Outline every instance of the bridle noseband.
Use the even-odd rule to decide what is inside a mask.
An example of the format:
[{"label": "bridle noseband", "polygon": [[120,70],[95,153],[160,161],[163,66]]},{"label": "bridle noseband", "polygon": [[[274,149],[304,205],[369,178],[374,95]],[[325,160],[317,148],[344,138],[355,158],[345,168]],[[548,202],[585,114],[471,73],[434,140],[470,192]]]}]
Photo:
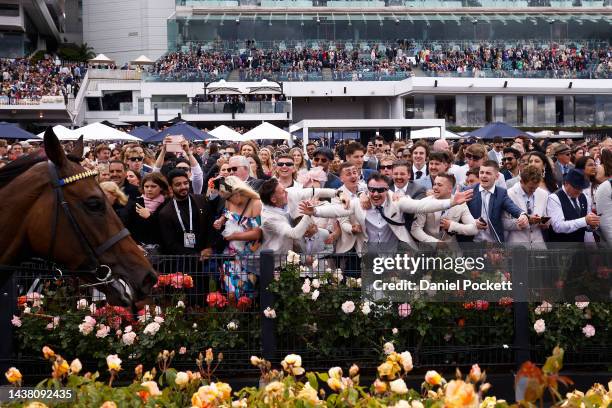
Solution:
[{"label": "bridle noseband", "polygon": [[[115,279],[112,276],[112,270],[108,265],[100,264],[99,257],[111,248],[116,243],[130,235],[130,233],[125,227],[102,244],[94,248],[85,235],[70,210],[69,204],[65,199],[62,188],[67,185],[90,177],[96,176],[97,172],[89,170],[78,174],[60,179],[58,173],[58,167],[49,159],[48,166],[55,198],[54,203],[54,219],[52,225],[51,241],[49,252],[48,260],[52,260],[55,246],[60,207],[61,207],[80,243],[88,259],[87,265],[93,265],[93,269],[78,271],[68,271],[71,273],[78,274],[93,275],[98,282],[91,284],[81,285],[81,287],[90,287],[109,284]],[[62,271],[54,264],[54,269],[61,275]],[[129,287],[124,283],[122,283],[128,292],[130,291]]]}]

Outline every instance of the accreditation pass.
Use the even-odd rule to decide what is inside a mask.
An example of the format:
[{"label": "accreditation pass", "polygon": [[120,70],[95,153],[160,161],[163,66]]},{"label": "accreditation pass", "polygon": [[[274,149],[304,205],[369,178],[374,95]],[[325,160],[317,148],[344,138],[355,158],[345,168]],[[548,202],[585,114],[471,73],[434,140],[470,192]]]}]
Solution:
[{"label": "accreditation pass", "polygon": [[0,402],[36,401],[39,401],[47,403],[62,403],[74,401],[76,396],[75,390],[70,388],[43,389],[28,387],[0,387]]}]

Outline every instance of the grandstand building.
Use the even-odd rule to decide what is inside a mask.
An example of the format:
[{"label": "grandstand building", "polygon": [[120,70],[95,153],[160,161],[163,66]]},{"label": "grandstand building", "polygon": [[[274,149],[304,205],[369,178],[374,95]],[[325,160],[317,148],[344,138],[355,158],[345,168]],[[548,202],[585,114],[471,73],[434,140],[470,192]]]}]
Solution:
[{"label": "grandstand building", "polygon": [[64,29],[64,0],[2,0],[0,4],[0,58],[11,58],[27,56],[38,50],[55,49],[56,45],[62,41],[61,34]]}]

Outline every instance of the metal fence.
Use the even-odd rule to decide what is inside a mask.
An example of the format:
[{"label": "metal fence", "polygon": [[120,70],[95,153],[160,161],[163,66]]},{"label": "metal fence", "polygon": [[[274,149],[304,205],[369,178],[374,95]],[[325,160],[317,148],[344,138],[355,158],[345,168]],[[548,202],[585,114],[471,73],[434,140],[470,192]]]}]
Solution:
[{"label": "metal fence", "polygon": [[[510,306],[497,302],[488,302],[486,309],[472,308],[461,302],[429,303],[421,307],[414,303],[408,317],[395,323],[397,304],[374,306],[368,316],[360,310],[361,286],[368,262],[354,254],[302,256],[300,267],[292,265],[287,255],[263,251],[261,255],[241,258],[216,256],[204,262],[195,257],[158,255],[149,258],[160,274],[160,280],[154,289],[149,303],[163,310],[181,300],[187,304],[185,322],[206,322],[206,327],[195,328],[187,339],[176,338],[168,341],[165,348],[176,349],[185,341],[190,341],[190,349],[201,350],[211,347],[225,355],[219,370],[226,374],[250,376],[257,373],[248,363],[250,355],[259,355],[278,363],[288,353],[300,353],[309,369],[326,369],[333,365],[344,365],[356,362],[365,370],[374,368],[380,360],[382,344],[393,341],[397,350],[411,350],[417,367],[465,366],[477,362],[486,367],[513,367],[526,360],[542,362],[553,346],[534,333],[530,318],[534,305],[516,301]],[[56,316],[73,307],[82,298],[104,304],[101,293],[78,287],[78,278],[68,277],[58,280],[58,275],[40,264],[32,263],[14,267],[2,267],[15,272],[2,286],[0,302],[4,335],[0,345],[0,364],[21,367],[31,376],[48,374],[46,363],[39,358],[40,350],[28,350],[11,342],[13,327],[10,323],[12,315],[18,314],[17,305],[19,297],[35,292],[49,293],[49,307]],[[511,280],[517,283],[524,282],[532,275],[552,274],[567,262],[567,251],[556,249],[543,251],[507,248],[495,265],[495,270],[512,271]],[[578,340],[566,350],[566,366],[583,367],[593,370],[612,363],[609,329],[604,325],[596,343],[584,344]],[[307,306],[303,311],[294,309],[298,300],[311,297],[315,289],[315,279],[333,286],[333,290],[320,288],[324,303],[302,303]],[[211,307],[208,293],[219,292],[230,305],[223,308]],[[470,256],[485,256],[491,264],[495,256],[491,248],[473,248]],[[342,303],[350,299],[355,300],[355,309],[350,316],[343,311]],[[175,367],[194,367],[193,359],[177,357]],[[547,330],[561,333],[564,329],[553,319],[547,319]],[[235,281],[228,281],[230,270],[243,271],[242,278],[234,276]],[[277,317],[273,319],[265,317],[266,308],[276,308]],[[526,288],[516,285],[512,296],[519,299]],[[225,325],[234,321],[238,327],[229,335]],[[393,257],[398,253],[386,254],[381,250],[375,255]],[[340,330],[350,324],[356,325],[346,333]],[[246,279],[248,271],[257,277],[254,281]],[[292,310],[293,316],[281,316],[284,310]],[[303,285],[307,278],[311,286],[307,292]],[[86,367],[95,367],[96,361],[85,362]],[[567,304],[558,304],[554,308],[564,308]],[[393,335],[394,328],[399,328],[399,334]],[[249,304],[240,308],[240,302]]]}]

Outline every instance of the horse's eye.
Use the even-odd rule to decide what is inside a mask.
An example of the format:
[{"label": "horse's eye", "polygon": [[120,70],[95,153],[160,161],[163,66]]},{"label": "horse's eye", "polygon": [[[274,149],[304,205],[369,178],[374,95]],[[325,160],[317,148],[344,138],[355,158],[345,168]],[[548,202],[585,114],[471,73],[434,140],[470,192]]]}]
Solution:
[{"label": "horse's eye", "polygon": [[87,210],[94,212],[98,212],[101,213],[105,211],[105,202],[102,200],[98,198],[91,198],[84,201],[84,204]]}]

